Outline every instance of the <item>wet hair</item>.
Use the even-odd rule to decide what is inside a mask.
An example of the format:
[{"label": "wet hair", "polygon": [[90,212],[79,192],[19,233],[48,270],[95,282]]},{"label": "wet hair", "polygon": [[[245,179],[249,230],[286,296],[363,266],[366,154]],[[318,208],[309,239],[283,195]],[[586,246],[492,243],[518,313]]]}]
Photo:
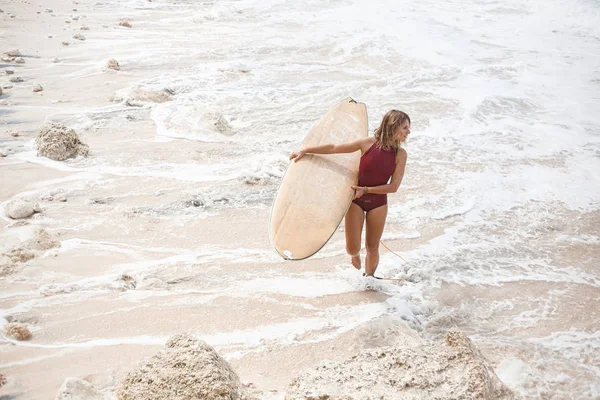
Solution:
[{"label": "wet hair", "polygon": [[406,121],[410,124],[411,123],[410,118],[406,113],[398,110],[392,109],[385,114],[379,127],[374,130],[374,135],[379,146],[386,150],[390,150],[399,147],[399,144],[394,136],[394,131]]}]

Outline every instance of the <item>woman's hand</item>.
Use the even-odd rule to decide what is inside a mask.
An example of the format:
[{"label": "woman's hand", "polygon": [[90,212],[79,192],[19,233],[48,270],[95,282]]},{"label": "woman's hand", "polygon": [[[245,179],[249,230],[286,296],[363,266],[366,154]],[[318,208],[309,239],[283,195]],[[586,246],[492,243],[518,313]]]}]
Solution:
[{"label": "woman's hand", "polygon": [[350,187],[355,190],[355,194],[354,199],[358,199],[362,197],[364,195],[368,193],[368,187],[352,186]]},{"label": "woman's hand", "polygon": [[289,158],[290,160],[294,160],[294,162],[297,162],[299,160],[306,154],[304,150],[300,150],[300,151],[292,153]]}]

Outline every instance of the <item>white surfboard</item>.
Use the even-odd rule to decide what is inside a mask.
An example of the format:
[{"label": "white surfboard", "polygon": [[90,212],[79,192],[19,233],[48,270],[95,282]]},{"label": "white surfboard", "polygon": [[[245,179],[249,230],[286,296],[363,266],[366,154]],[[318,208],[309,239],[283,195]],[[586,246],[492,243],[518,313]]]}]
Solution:
[{"label": "white surfboard", "polygon": [[[344,217],[353,199],[354,191],[351,186],[357,184],[361,151],[352,153],[324,155],[308,154],[298,161],[290,163],[281,183],[272,207],[269,233],[272,244],[282,257],[292,260],[304,259],[318,252],[327,242],[333,234]],[[366,106],[347,97],[328,112],[306,136],[300,148],[331,143],[338,144],[359,139],[368,136],[368,124]]]}]

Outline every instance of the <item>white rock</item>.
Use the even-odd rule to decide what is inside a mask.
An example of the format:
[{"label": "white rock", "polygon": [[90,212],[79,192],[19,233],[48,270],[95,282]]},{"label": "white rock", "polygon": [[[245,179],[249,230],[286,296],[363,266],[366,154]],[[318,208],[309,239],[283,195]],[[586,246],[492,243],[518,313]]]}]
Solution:
[{"label": "white rock", "polygon": [[104,398],[103,394],[94,387],[93,385],[86,381],[72,377],[66,379],[60,388],[56,397],[55,400],[103,400]]},{"label": "white rock", "polygon": [[68,46],[71,44],[67,41],[63,41],[62,44],[64,46]]},{"label": "white rock", "polygon": [[86,26],[82,26],[81,25],[80,30],[86,30],[84,31],[90,30],[90,28]]},{"label": "white rock", "polygon": [[107,64],[107,67],[110,69],[116,70],[120,70],[120,66],[117,60],[113,59],[110,59]]},{"label": "white rock", "polygon": [[87,39],[85,37],[84,35],[80,33],[77,33],[72,36],[73,40],[74,39],[83,41]]},{"label": "white rock", "polygon": [[22,55],[18,49],[13,49],[15,50],[10,50],[3,53],[11,57],[18,57]]},{"label": "white rock", "polygon": [[54,58],[52,62],[55,63],[59,63],[61,60],[58,58]]},{"label": "white rock", "polygon": [[5,214],[9,217],[13,219],[20,219],[29,217],[35,213],[35,209],[39,209],[39,205],[30,202],[25,200],[16,199],[9,202],[5,207]]},{"label": "white rock", "polygon": [[18,64],[24,64],[25,62],[25,61],[22,57],[19,57],[15,58],[14,62]]},{"label": "white rock", "polygon": [[5,70],[6,75],[10,75],[14,74],[14,70],[8,69]]},{"label": "white rock", "polygon": [[39,92],[43,91],[43,87],[39,84],[38,84],[34,85],[34,86],[32,90],[34,92]]},{"label": "white rock", "polygon": [[13,87],[13,85],[9,84],[5,84],[1,87],[4,89],[12,89]]},{"label": "white rock", "polygon": [[3,93],[3,92],[1,88],[0,89],[0,97]]},{"label": "white rock", "polygon": [[10,76],[9,78],[9,82],[16,83],[22,82],[24,81],[22,77],[18,76]]}]

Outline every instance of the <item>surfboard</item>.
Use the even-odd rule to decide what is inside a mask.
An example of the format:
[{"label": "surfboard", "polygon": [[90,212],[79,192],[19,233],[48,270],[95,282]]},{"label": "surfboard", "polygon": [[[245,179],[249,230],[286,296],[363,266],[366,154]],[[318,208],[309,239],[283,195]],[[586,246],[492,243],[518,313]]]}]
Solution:
[{"label": "surfboard", "polygon": [[[272,245],[283,258],[290,260],[300,260],[310,257],[320,250],[329,240],[344,217],[353,199],[354,190],[350,187],[358,182],[358,171],[361,153],[358,151],[353,153],[324,155],[318,154],[307,154],[297,162],[290,162],[272,205],[269,234]],[[301,144],[300,149],[329,143],[338,144],[359,139],[368,136],[368,123],[366,105],[349,98],[345,98],[323,116],[307,135]]]}]

